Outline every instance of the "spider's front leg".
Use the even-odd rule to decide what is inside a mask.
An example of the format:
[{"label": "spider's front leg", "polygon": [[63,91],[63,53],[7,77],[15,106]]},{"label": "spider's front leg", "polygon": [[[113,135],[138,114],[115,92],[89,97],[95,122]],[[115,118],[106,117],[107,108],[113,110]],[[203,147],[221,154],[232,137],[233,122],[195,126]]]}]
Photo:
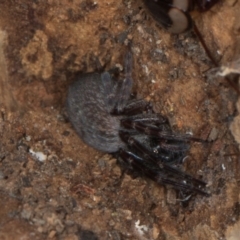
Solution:
[{"label": "spider's front leg", "polygon": [[[108,109],[109,113],[118,115],[122,114],[123,111],[128,102],[131,95],[132,88],[133,82],[131,74],[132,72],[132,55],[129,51],[125,58],[125,67],[124,65],[125,73],[125,77],[123,80],[115,79],[113,76],[112,78],[109,72],[105,72],[101,74],[101,79],[105,94],[106,105]],[[131,112],[134,111],[133,106],[129,106],[127,111]]]},{"label": "spider's front leg", "polygon": [[127,104],[131,95],[133,82],[132,77],[132,56],[131,52],[129,52],[126,54],[125,61],[125,67],[124,65],[125,71],[125,76],[124,80],[120,81],[118,87],[119,87],[118,90],[117,94],[118,100],[117,104],[116,109],[119,114],[122,113],[123,110]]}]

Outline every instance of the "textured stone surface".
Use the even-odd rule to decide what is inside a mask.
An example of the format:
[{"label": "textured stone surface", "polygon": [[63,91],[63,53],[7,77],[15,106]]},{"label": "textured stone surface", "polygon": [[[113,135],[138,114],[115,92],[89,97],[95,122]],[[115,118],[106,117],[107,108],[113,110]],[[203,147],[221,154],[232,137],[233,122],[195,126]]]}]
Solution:
[{"label": "textured stone surface", "polygon": [[[236,112],[235,105],[237,94],[224,79],[207,79],[203,73],[213,67],[193,32],[175,36],[158,27],[147,14],[141,1],[89,0],[49,0],[41,1],[21,0],[17,1],[1,0],[0,5],[0,132],[1,139],[0,150],[0,196],[1,200],[0,217],[0,239],[97,239],[142,239],[229,239],[233,240],[238,235],[240,206],[239,199],[239,150],[229,130],[229,124]],[[77,72],[97,71],[100,64],[108,69],[123,65],[123,57],[127,50],[126,43],[131,40],[134,57],[134,88],[138,97],[152,101],[155,110],[167,116],[173,127],[180,132],[191,132],[196,136],[207,139],[214,128],[218,131],[214,136],[215,141],[205,145],[194,143],[183,167],[190,173],[207,181],[211,197],[193,196],[188,203],[182,203],[178,194],[173,194],[171,189],[157,185],[149,180],[141,178],[133,178],[125,174],[122,178],[119,166],[113,157],[94,150],[86,145],[80,140],[63,114],[68,86],[75,79]],[[239,40],[239,2],[225,0],[219,3],[210,11],[193,17],[214,56],[225,64],[238,58]],[[239,124],[234,119],[234,133],[238,134]],[[45,157],[42,162],[37,159],[33,152]]]}]

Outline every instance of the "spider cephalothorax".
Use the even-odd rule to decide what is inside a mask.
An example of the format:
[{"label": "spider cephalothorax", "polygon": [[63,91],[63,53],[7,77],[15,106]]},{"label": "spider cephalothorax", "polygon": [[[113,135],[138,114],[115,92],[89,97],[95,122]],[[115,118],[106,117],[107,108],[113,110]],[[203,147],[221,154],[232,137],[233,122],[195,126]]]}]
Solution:
[{"label": "spider cephalothorax", "polygon": [[180,135],[173,132],[166,118],[161,115],[154,112],[149,103],[144,100],[131,99],[132,83],[131,73],[132,55],[128,52],[125,62],[125,78],[121,80],[114,79],[107,71],[101,74],[97,73],[89,73],[80,75],[74,83],[70,86],[67,99],[67,109],[70,121],[83,141],[94,148],[107,153],[117,153],[119,160],[130,169],[150,178],[158,183],[171,185],[175,188],[187,193],[196,193],[208,195],[203,189],[206,183],[187,174],[173,165],[177,163],[181,163],[189,147],[189,141],[203,141],[187,135]]}]

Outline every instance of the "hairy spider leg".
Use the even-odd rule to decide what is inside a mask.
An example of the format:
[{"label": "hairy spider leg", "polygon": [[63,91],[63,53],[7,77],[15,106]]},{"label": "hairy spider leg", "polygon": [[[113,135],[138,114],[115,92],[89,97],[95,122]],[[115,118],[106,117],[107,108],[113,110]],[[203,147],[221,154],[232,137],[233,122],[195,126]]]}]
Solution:
[{"label": "hairy spider leg", "polygon": [[106,102],[105,103],[108,110],[108,113],[111,113],[115,108],[118,101],[117,97],[116,99],[117,92],[118,82],[113,80],[109,72],[105,72],[101,74],[101,80],[103,84],[105,94],[106,94],[105,98],[104,98]]},{"label": "hairy spider leg", "polygon": [[152,113],[154,112],[152,108],[152,104],[151,103],[146,101],[143,99],[133,99],[135,100],[130,100],[124,108],[122,112],[121,113],[122,115],[126,115],[129,116],[144,113],[142,112]]},{"label": "hairy spider leg", "polygon": [[169,141],[163,140],[154,140],[155,144],[153,146],[153,151],[156,155],[157,156],[161,156],[161,158],[164,162],[169,164],[174,165],[182,164],[186,156],[187,151],[189,150],[190,146],[188,143],[184,142]]},{"label": "hairy spider leg", "polygon": [[121,139],[126,143],[128,143],[135,151],[139,152],[143,156],[144,156],[145,161],[147,160],[153,164],[153,166],[154,166],[160,170],[169,174],[172,174],[178,178],[180,178],[183,180],[189,180],[194,182],[199,185],[205,186],[206,184],[204,181],[197,179],[186,173],[179,170],[179,169],[172,166],[164,162],[161,158],[161,156],[157,156],[151,151],[133,137],[132,137],[127,133],[122,131],[120,134]]},{"label": "hairy spider leg", "polygon": [[170,141],[160,140],[156,146],[156,147],[153,148],[154,153],[155,153],[161,156],[162,159],[164,159],[164,162],[171,164],[182,164],[186,155],[186,152],[189,150],[190,146],[185,142],[181,142],[181,143],[174,141]]},{"label": "hairy spider leg", "polygon": [[106,96],[106,107],[107,105],[109,110],[112,114],[121,115],[119,114],[126,115],[134,115],[138,113],[142,113],[144,111],[153,113],[152,104],[148,102],[143,99],[139,99],[129,100],[131,94],[133,82],[131,74],[132,68],[132,53],[128,52],[125,59],[125,78],[122,82],[112,78],[108,71],[101,74],[101,79],[105,90]]},{"label": "hairy spider leg", "polygon": [[[124,80],[118,80],[114,78],[112,78],[109,72],[105,72],[101,74],[101,79],[106,96],[105,97],[106,103],[109,113],[120,115],[127,104],[131,95],[132,88],[133,82],[131,74],[132,70],[132,55],[129,51],[125,58],[125,76]],[[129,112],[134,111],[133,106],[128,106],[128,108]],[[144,105],[143,102],[138,104]],[[145,108],[146,106],[148,104],[145,104]]]},{"label": "hairy spider leg", "polygon": [[[186,142],[172,141],[165,140],[161,139],[152,138],[151,141],[151,146],[153,149],[154,153],[161,155],[162,160],[169,163],[182,163],[184,154],[189,150],[189,146]],[[151,125],[158,126],[159,131],[167,131],[172,134],[172,131],[169,124],[168,119],[161,115],[162,114],[155,113],[147,114],[143,113],[145,114],[140,114],[133,116],[126,117],[126,119],[137,122],[138,121],[145,124]],[[131,133],[139,136],[139,132],[136,130],[132,130],[131,128]],[[124,130],[126,130],[125,127]],[[148,136],[147,133],[146,136]]]},{"label": "hairy spider leg", "polygon": [[165,141],[160,141],[159,143],[159,147],[160,149],[169,150],[175,152],[184,151],[184,152],[188,150],[189,150],[189,145],[187,144],[181,144],[183,143],[182,141],[180,145],[178,140],[178,142],[174,141],[170,141],[172,142],[170,144],[169,141],[167,141],[163,140]]},{"label": "hairy spider leg", "polygon": [[118,100],[116,108],[118,113],[121,113],[127,104],[131,95],[133,82],[132,77],[132,55],[130,51],[128,51],[125,58],[125,67],[124,65],[125,71],[125,76],[124,80],[120,81],[119,80],[118,90],[117,94]]},{"label": "hairy spider leg", "polygon": [[134,169],[138,169],[139,173],[141,171],[144,176],[148,177],[154,181],[161,184],[171,185],[172,186],[176,189],[186,192],[194,192],[198,193],[202,195],[209,196],[209,194],[199,188],[192,185],[188,183],[183,183],[186,181],[180,182],[170,179],[165,175],[161,171],[161,169],[150,166],[147,163],[144,159],[128,151],[121,149],[120,150],[119,155],[124,162],[129,165]]},{"label": "hairy spider leg", "polygon": [[[179,141],[162,139],[156,138],[152,138],[152,142],[155,142],[155,146],[153,146],[153,150],[156,154],[160,154],[162,159],[167,162],[172,163],[178,163],[182,162],[183,158],[183,154],[185,154],[189,148],[189,144],[187,144],[185,140],[184,142]],[[146,113],[142,114],[139,114],[134,116],[130,116],[125,118],[129,121],[139,122],[143,124],[154,126],[158,126],[158,131],[162,131],[167,132],[172,135],[172,129],[171,131],[170,125],[167,118],[158,113],[144,114]],[[139,131],[135,130],[137,132],[134,134],[139,134]]]},{"label": "hairy spider leg", "polygon": [[123,122],[128,121],[135,122],[139,122],[147,124],[163,125],[165,124],[169,125],[168,119],[160,114],[158,113],[142,113],[132,116],[128,116],[122,119]]},{"label": "hairy spider leg", "polygon": [[132,129],[136,130],[140,132],[159,139],[171,140],[182,141],[194,141],[204,143],[206,143],[206,140],[201,139],[197,138],[187,135],[176,135],[176,134],[163,131],[162,130],[161,128],[155,126],[147,125],[138,121],[133,120],[129,119],[122,119],[121,121],[121,125],[125,127],[127,129]]}]

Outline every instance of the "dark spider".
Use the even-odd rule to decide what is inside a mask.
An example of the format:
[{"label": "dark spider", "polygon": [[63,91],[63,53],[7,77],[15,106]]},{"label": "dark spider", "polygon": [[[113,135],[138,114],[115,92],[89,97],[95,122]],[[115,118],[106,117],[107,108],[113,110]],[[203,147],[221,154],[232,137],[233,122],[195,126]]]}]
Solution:
[{"label": "dark spider", "polygon": [[189,141],[204,141],[187,135],[180,135],[173,132],[166,118],[152,110],[150,104],[144,100],[130,99],[132,89],[133,81],[131,77],[132,63],[132,55],[128,52],[125,62],[125,80],[118,80],[111,76],[109,72],[100,73],[89,73],[80,75],[74,83],[69,88],[67,100],[67,109],[70,121],[83,141],[94,148],[107,153],[117,153],[119,161],[131,170],[146,176],[158,183],[170,185],[184,193],[190,194],[195,192],[204,195],[209,195],[203,189],[206,185],[206,183],[193,177],[182,171],[173,165],[177,163],[181,163],[189,147]]}]

